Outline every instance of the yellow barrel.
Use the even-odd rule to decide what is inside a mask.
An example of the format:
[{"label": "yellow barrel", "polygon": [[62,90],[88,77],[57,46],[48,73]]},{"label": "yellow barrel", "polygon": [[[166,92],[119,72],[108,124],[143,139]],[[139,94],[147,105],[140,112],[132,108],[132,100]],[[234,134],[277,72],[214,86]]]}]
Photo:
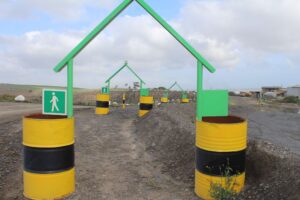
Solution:
[{"label": "yellow barrel", "polygon": [[161,103],[168,103],[169,101],[167,97],[161,97]]},{"label": "yellow barrel", "polygon": [[110,95],[108,94],[97,94],[96,99],[96,109],[95,113],[99,115],[107,115],[109,112],[109,107]]},{"label": "yellow barrel", "polygon": [[125,109],[126,107],[126,96],[124,92],[122,99],[122,109]]},{"label": "yellow barrel", "polygon": [[152,110],[154,102],[153,96],[140,96],[140,102],[139,117],[141,117],[148,113],[151,109]]},{"label": "yellow barrel", "polygon": [[189,103],[189,99],[187,98],[182,98],[181,101],[181,103]]},{"label": "yellow barrel", "polygon": [[211,185],[217,185],[226,188],[228,188],[236,192],[240,192],[244,186],[245,178],[245,159],[247,140],[247,121],[239,117],[231,116],[227,116],[225,117],[205,117],[200,121],[196,121],[196,158],[195,181],[195,192],[201,199],[213,199],[211,196]]},{"label": "yellow barrel", "polygon": [[57,199],[65,197],[69,195],[75,191],[75,181],[74,158],[74,118],[68,118],[65,116],[59,116],[36,114],[23,117],[23,131],[24,165],[23,173],[24,191],[24,195],[26,198],[39,200],[42,199]]}]

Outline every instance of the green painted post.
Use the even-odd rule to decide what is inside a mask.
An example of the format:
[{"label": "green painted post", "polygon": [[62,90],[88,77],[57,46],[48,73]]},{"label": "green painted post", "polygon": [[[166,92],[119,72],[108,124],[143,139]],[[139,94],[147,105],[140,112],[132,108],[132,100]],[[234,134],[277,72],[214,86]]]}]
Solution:
[{"label": "green painted post", "polygon": [[142,96],[143,83],[140,79],[140,96]]},{"label": "green painted post", "polygon": [[197,64],[197,101],[196,106],[197,108],[196,113],[196,120],[201,121],[203,116],[201,108],[201,101],[203,100],[201,96],[202,96],[203,86],[203,66],[202,64],[198,59]]},{"label": "green painted post", "polygon": [[70,59],[67,64],[67,113],[69,118],[73,117],[73,59]]},{"label": "green painted post", "polygon": [[110,94],[110,82],[109,80],[107,84],[108,90],[108,94]]}]

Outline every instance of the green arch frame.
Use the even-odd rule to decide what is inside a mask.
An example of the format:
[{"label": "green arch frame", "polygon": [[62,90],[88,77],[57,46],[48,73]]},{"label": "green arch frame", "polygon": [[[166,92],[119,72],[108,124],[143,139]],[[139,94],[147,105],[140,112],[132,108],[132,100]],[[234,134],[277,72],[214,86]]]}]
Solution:
[{"label": "green arch frame", "polygon": [[197,51],[178,33],[157,13],[143,0],[124,0],[121,4],[116,7],[103,21],[99,24],[72,50],[55,66],[54,71],[59,72],[67,66],[67,76],[68,80],[67,87],[67,107],[68,117],[73,117],[73,60],[76,56],[83,49],[102,31],[125,9],[134,1],[136,2],[159,23],[177,40],[180,44],[196,58],[197,62],[197,120],[202,120],[202,111],[201,106],[202,101],[200,97],[203,91],[203,66],[211,73],[215,72],[215,68]]}]

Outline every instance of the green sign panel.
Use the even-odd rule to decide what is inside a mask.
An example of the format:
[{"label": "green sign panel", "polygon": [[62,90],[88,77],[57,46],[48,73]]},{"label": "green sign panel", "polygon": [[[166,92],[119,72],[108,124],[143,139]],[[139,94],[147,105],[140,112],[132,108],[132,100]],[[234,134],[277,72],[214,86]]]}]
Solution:
[{"label": "green sign panel", "polygon": [[223,116],[228,116],[228,91],[224,90],[205,90],[207,91],[203,91],[201,95],[201,110],[203,111],[203,115],[204,117]]},{"label": "green sign panel", "polygon": [[102,94],[108,94],[108,87],[102,87]]},{"label": "green sign panel", "polygon": [[149,96],[149,94],[150,92],[148,88],[144,88],[140,89],[140,92],[141,96]]},{"label": "green sign panel", "polygon": [[45,89],[44,89],[43,90],[43,114],[52,115],[65,115],[67,114],[67,110],[66,105],[67,105],[66,100],[66,90]]}]

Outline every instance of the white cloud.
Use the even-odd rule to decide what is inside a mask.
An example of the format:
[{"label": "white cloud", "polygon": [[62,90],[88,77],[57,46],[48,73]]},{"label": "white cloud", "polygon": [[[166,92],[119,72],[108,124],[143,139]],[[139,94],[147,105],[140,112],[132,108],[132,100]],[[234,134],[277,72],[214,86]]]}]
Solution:
[{"label": "white cloud", "polygon": [[[282,54],[287,65],[296,68],[299,61],[298,57],[300,50],[300,3],[296,0],[275,1],[271,0],[246,0],[240,1],[230,0],[226,1],[212,0],[189,0],[182,9],[179,18],[170,22],[204,57],[216,67],[233,70],[240,65],[258,69],[266,65],[265,58],[274,54]],[[90,87],[103,80],[125,60],[129,61],[130,65],[143,75],[147,77],[150,83],[155,83],[158,77],[168,76],[168,70],[185,70],[195,67],[195,59],[157,23],[149,15],[131,16],[126,15],[118,18],[85,49],[75,58],[75,69],[77,74],[81,74],[83,80],[88,80],[92,83],[84,84]],[[91,30],[70,30],[64,33],[52,31],[32,31],[19,36],[0,36],[0,71],[13,71],[21,76],[25,69],[38,73],[52,72],[52,68]],[[35,7],[22,9],[30,15],[35,10],[44,11],[53,15],[73,19],[73,14],[80,16],[86,15],[85,4],[80,1],[63,1],[57,6],[57,1],[49,1],[27,0]],[[103,7],[107,1],[88,0],[96,5]],[[11,6],[7,2],[8,12],[1,12],[0,17],[8,14]],[[23,7],[21,3],[12,10]],[[2,6],[6,3],[0,2],[0,14]],[[285,68],[284,64],[275,66]],[[63,7],[68,7],[68,11],[64,11]],[[178,80],[184,80],[180,74]],[[238,69],[247,70],[244,66]],[[195,87],[191,82],[190,87]],[[111,6],[110,3],[104,6]]]},{"label": "white cloud", "polygon": [[238,42],[244,48],[252,48],[257,51],[278,52],[284,51],[288,52],[300,50],[300,20],[300,1],[296,0],[287,0],[283,1],[279,0],[244,0],[240,1],[232,0],[223,1],[215,0],[204,0],[200,1],[196,0],[189,0],[189,1],[182,10],[181,18],[180,20],[186,32],[198,32],[208,37],[213,38],[220,42],[229,44],[233,41]]},{"label": "white cloud", "polygon": [[[185,58],[192,58],[170,35],[148,16],[141,16],[134,17],[126,16],[118,18],[115,22],[111,24],[107,30],[97,37],[75,58],[75,72],[84,76],[90,76],[89,80],[93,83],[89,87],[98,82],[100,77],[102,82],[107,77],[127,59],[131,66],[140,73],[148,74],[146,72],[159,71],[168,68],[182,68],[189,65],[190,60]],[[61,33],[50,31],[32,31],[19,36],[0,36],[0,67],[5,66],[7,72],[7,67],[15,71],[14,76],[22,76],[24,68],[28,71],[33,70],[36,74],[47,73],[52,74],[52,68],[73,48],[81,41],[88,32],[87,30],[80,30]],[[28,75],[27,79],[31,79],[32,75]],[[153,76],[149,79],[156,80]]]},{"label": "white cloud", "polygon": [[36,13],[51,15],[49,16],[61,20],[73,20],[78,19],[87,14],[87,9],[92,7],[97,9],[102,8],[108,8],[110,9],[120,1],[116,0],[82,0],[20,0],[14,1],[0,0],[0,19],[27,19],[33,17],[39,17],[34,15],[38,14]]}]

